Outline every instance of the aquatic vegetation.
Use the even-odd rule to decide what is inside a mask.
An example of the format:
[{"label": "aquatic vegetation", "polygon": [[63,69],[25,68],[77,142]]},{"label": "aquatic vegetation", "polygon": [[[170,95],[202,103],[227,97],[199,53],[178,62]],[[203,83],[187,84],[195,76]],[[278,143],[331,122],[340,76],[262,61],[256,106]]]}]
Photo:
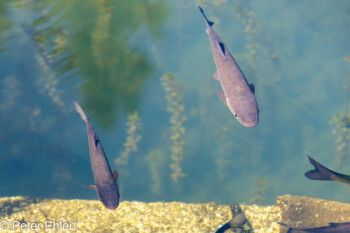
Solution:
[{"label": "aquatic vegetation", "polygon": [[[36,58],[39,64],[40,72],[37,78],[36,83],[39,90],[43,93],[47,94],[51,100],[54,106],[62,112],[64,108],[63,91],[59,88],[60,80],[57,75],[55,67],[55,62],[61,63],[59,58],[60,52],[58,52],[63,50],[62,46],[66,45],[62,42],[62,37],[56,37],[55,44],[51,47],[55,48],[52,53],[44,42],[47,35],[41,31],[47,32],[43,29],[36,31],[35,28],[31,28],[27,25],[23,24],[21,26],[23,30],[33,43],[36,49]],[[58,58],[58,61],[55,59]]]},{"label": "aquatic vegetation", "polygon": [[150,182],[150,185],[153,193],[159,195],[161,194],[162,184],[162,176],[161,171],[165,164],[165,158],[163,154],[160,150],[156,149],[150,151],[148,155],[147,154],[146,159],[149,165],[150,169],[152,182]]},{"label": "aquatic vegetation", "polygon": [[[37,29],[35,36],[37,44],[44,45],[48,48],[45,61],[53,60],[52,65],[57,75],[55,79],[80,81],[78,88],[82,97],[82,103],[93,119],[104,128],[109,128],[117,121],[120,110],[127,113],[134,112],[138,107],[141,97],[141,89],[144,83],[150,76],[153,70],[153,66],[145,50],[141,49],[143,41],[134,42],[133,37],[143,26],[150,31],[149,35],[159,38],[162,36],[162,27],[168,14],[167,3],[158,0],[148,1],[143,4],[139,4],[138,0],[126,1],[119,0],[93,1],[78,0],[73,2],[68,0],[52,1],[39,0],[32,3],[33,7],[37,11],[39,16],[31,25]],[[56,104],[61,105],[54,86],[49,84],[49,93],[55,96],[54,100]],[[77,17],[77,15],[85,15],[88,17]]]},{"label": "aquatic vegetation", "polygon": [[133,112],[135,113],[129,114],[127,122],[128,129],[127,130],[127,134],[126,141],[124,144],[124,150],[122,151],[120,156],[116,159],[115,158],[115,163],[118,165],[124,165],[128,164],[130,153],[139,151],[138,150],[138,145],[137,145],[141,139],[140,131],[142,128],[142,124],[138,115],[137,111]]},{"label": "aquatic vegetation", "polygon": [[39,118],[42,113],[40,108],[38,107],[37,107],[33,109],[29,117],[29,124],[32,131],[36,131],[38,129],[38,125],[40,125],[41,119]]},{"label": "aquatic vegetation", "polygon": [[350,90],[350,74],[349,77],[348,82],[346,88],[346,92],[345,109],[344,114],[337,114],[333,115],[332,120],[329,122],[334,125],[333,131],[333,134],[337,135],[337,139],[336,140],[337,146],[336,150],[337,154],[336,159],[336,165],[339,166],[345,162],[346,160],[350,158],[350,116],[349,112]]},{"label": "aquatic vegetation", "polygon": [[246,39],[248,42],[246,45],[248,52],[246,55],[247,60],[251,70],[255,72],[256,72],[256,65],[258,64],[261,45],[259,41],[260,34],[259,27],[260,23],[259,22],[254,16],[254,12],[249,9],[248,7],[244,7],[244,6],[240,4],[236,4],[234,7],[235,12],[241,20],[244,27],[244,31],[246,32]]},{"label": "aquatic vegetation", "polygon": [[4,45],[5,36],[4,38],[3,33],[10,29],[12,25],[11,21],[7,18],[8,16],[7,12],[9,8],[9,3],[12,1],[8,0],[2,0],[0,3],[0,52],[4,50],[3,43]]},{"label": "aquatic vegetation", "polygon": [[260,205],[264,204],[265,200],[265,197],[268,185],[269,185],[266,178],[262,177],[257,177],[255,180],[256,184],[252,192],[253,196],[250,201],[250,203]]},{"label": "aquatic vegetation", "polygon": [[48,68],[42,60],[39,60],[42,68],[42,73],[37,79],[36,83],[39,88],[49,96],[52,102],[58,109],[63,110],[64,108],[64,102],[62,98],[63,92],[63,90],[60,90],[58,86],[59,82],[55,74],[49,69]]},{"label": "aquatic vegetation", "polygon": [[330,122],[334,126],[333,130],[333,134],[337,135],[337,139],[336,140],[337,146],[336,150],[337,154],[336,159],[336,165],[339,166],[345,162],[346,160],[350,158],[350,115],[339,114],[335,114]]},{"label": "aquatic vegetation", "polygon": [[219,181],[223,182],[228,175],[230,170],[230,166],[232,165],[231,158],[232,153],[233,149],[233,145],[231,141],[229,139],[231,138],[228,136],[229,132],[229,127],[223,126],[216,130],[215,131],[215,135],[216,135],[215,139],[220,145],[218,148],[218,152],[217,156],[215,156],[214,160],[216,164]]},{"label": "aquatic vegetation", "polygon": [[350,56],[348,55],[349,56],[345,56],[344,59],[345,61],[350,62]]},{"label": "aquatic vegetation", "polygon": [[2,115],[6,114],[7,113],[12,109],[14,108],[15,104],[15,103],[21,95],[22,94],[19,87],[20,84],[18,80],[13,76],[8,76],[10,77],[6,77],[3,81],[2,93],[2,100],[0,106],[0,111]]},{"label": "aquatic vegetation", "polygon": [[186,176],[183,172],[181,167],[181,163],[185,156],[185,153],[183,149],[185,143],[184,139],[184,135],[186,131],[183,125],[187,119],[184,113],[185,108],[183,104],[183,97],[181,93],[181,88],[176,77],[176,74],[169,72],[167,72],[160,78],[163,86],[166,93],[167,105],[167,110],[171,115],[170,120],[171,126],[172,124],[171,130],[172,132],[170,138],[172,142],[171,151],[171,155],[170,157],[173,162],[170,165],[170,167],[173,172],[171,176],[174,182],[178,182],[179,178],[182,178]]}]

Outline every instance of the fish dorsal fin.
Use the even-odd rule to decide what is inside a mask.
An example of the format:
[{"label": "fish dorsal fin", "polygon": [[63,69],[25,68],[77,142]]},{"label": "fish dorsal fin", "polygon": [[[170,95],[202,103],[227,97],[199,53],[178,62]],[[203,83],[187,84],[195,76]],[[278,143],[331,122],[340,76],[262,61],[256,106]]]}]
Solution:
[{"label": "fish dorsal fin", "polygon": [[226,97],[223,91],[216,91],[217,96],[227,105],[226,98]]},{"label": "fish dorsal fin", "polygon": [[94,185],[87,186],[85,185],[81,185],[85,188],[91,189],[96,191],[96,186]]},{"label": "fish dorsal fin", "polygon": [[118,177],[118,173],[117,170],[113,170],[112,174],[113,172],[113,177],[116,182],[117,182]]},{"label": "fish dorsal fin", "polygon": [[219,46],[221,51],[224,57],[225,55],[225,45],[221,42],[219,42],[218,45]]},{"label": "fish dorsal fin", "polygon": [[252,93],[255,94],[255,89],[254,84],[250,84],[248,85]]}]

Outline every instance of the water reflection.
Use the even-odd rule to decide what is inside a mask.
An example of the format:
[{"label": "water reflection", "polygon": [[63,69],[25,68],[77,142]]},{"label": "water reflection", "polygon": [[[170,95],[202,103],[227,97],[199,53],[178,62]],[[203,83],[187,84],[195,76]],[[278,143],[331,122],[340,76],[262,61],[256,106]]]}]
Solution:
[{"label": "water reflection", "polygon": [[[77,155],[71,143],[74,132],[71,122],[68,118],[73,97],[72,90],[77,89],[83,104],[96,124],[103,128],[109,129],[115,125],[120,111],[130,113],[138,109],[142,95],[141,91],[145,81],[149,79],[154,69],[143,41],[141,35],[156,38],[162,38],[163,25],[169,12],[166,4],[162,1],[146,1],[142,5],[140,1],[104,0],[94,1],[44,0],[32,1],[10,0],[0,2],[0,50],[7,60],[2,59],[2,74],[0,112],[0,124],[3,153],[7,155],[1,157],[2,177],[9,178],[2,184],[2,192],[7,195],[62,196],[68,197],[80,190],[81,184],[90,184],[91,180],[81,174],[90,172],[90,164],[85,160],[75,163],[82,155]],[[30,185],[29,179],[40,185],[35,187]],[[10,42],[5,46],[6,39]],[[141,30],[146,30],[138,35]]]}]

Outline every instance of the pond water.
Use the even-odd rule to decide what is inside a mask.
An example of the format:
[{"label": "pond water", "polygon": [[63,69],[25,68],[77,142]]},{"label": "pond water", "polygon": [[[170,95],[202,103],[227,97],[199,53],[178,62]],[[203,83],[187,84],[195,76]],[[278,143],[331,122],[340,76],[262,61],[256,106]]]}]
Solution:
[{"label": "pond water", "polygon": [[[350,132],[342,117],[347,115],[346,104],[350,48],[350,2],[345,0],[333,1],[279,1],[275,0],[247,1],[220,1],[106,0],[1,0],[0,5],[0,136],[1,154],[0,158],[1,196],[24,196],[71,199],[97,199],[96,193],[81,186],[93,184],[85,125],[73,108],[74,99],[82,106],[98,133],[112,169],[118,168],[121,200],[201,202],[274,204],[276,196],[288,194],[309,196],[349,202],[349,189],[343,183],[312,181],[303,176],[306,171],[313,169],[306,156],[307,153],[324,165],[341,173],[350,173]],[[260,123],[254,128],[243,127],[214,93],[222,87],[212,77],[216,69],[204,21],[196,5],[201,5],[208,18],[215,23],[213,28],[223,40],[248,80],[255,85],[255,94],[260,110]]]}]

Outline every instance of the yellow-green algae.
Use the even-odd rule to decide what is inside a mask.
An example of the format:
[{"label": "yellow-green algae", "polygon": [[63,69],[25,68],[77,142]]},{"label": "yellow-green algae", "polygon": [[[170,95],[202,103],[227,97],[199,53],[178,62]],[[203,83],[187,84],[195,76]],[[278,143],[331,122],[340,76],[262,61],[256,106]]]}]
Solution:
[{"label": "yellow-green algae", "polygon": [[[214,232],[232,218],[229,205],[219,205],[213,202],[202,204],[190,204],[175,202],[166,203],[162,202],[148,203],[133,201],[122,201],[116,210],[107,210],[99,201],[46,199],[23,197],[5,197],[0,199],[0,214],[1,218],[0,227],[6,227],[7,222],[11,230],[14,223],[22,223],[24,228],[34,224],[43,226],[38,229],[24,232],[56,232],[57,231],[45,231],[44,227],[45,221],[66,224],[72,228],[69,230],[63,230],[59,232]],[[308,228],[328,225],[328,222],[343,222],[350,221],[350,204],[307,197],[286,195],[277,198],[276,205],[270,206],[240,205],[255,232],[286,232],[287,228],[281,226],[276,222],[283,222],[293,227]],[[12,232],[23,232],[18,226]]]},{"label": "yellow-green algae", "polygon": [[[46,221],[53,221],[57,223],[66,223],[75,228],[70,229],[69,232],[214,232],[221,226],[227,222],[232,218],[229,205],[219,205],[213,202],[204,204],[190,204],[174,202],[166,203],[162,202],[150,203],[145,203],[134,201],[127,201],[121,202],[118,208],[112,211],[105,208],[99,201],[43,199],[23,197],[8,197],[0,199],[1,221],[5,221],[11,225],[16,221],[23,223],[35,223],[44,225]],[[241,205],[242,209],[256,231],[254,232],[278,232],[279,226],[276,222],[281,220],[281,215],[279,211],[279,207],[273,206],[253,206]],[[51,232],[44,229],[37,229],[36,232]],[[22,232],[18,227],[12,232]],[[68,232],[64,230],[60,232]]]}]

